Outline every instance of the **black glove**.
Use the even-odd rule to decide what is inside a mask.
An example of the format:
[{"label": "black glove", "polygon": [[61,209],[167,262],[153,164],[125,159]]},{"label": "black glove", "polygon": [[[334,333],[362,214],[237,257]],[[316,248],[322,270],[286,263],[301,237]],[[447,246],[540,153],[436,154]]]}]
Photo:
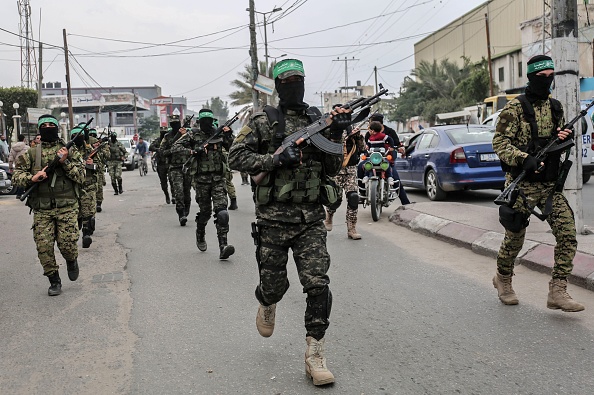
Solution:
[{"label": "black glove", "polygon": [[332,117],[333,120],[330,126],[330,130],[334,132],[335,131],[341,131],[341,132],[347,128],[351,123],[352,122],[351,113],[338,113]]},{"label": "black glove", "polygon": [[538,168],[539,164],[536,158],[530,155],[528,155],[524,160],[522,164],[522,168],[529,174],[533,174]]},{"label": "black glove", "polygon": [[203,146],[199,146],[195,148],[193,153],[192,156],[196,158],[197,158],[201,155],[204,150],[204,148]]},{"label": "black glove", "polygon": [[301,159],[301,152],[297,145],[293,143],[285,149],[279,154],[273,155],[273,163],[275,167],[285,166],[286,167],[293,168],[299,166]]}]

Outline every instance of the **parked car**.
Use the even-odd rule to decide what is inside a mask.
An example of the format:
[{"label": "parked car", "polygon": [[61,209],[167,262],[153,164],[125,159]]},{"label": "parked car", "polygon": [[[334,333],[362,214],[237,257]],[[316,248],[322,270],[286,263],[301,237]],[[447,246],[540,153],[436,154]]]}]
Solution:
[{"label": "parked car", "polygon": [[410,139],[406,147],[404,157],[395,158],[395,165],[398,172],[403,186],[425,189],[429,198],[433,200],[445,200],[447,192],[462,190],[503,189],[505,181],[504,173],[501,168],[499,159],[493,150],[492,141],[495,129],[493,126],[471,125],[444,125],[427,128]]},{"label": "parked car", "polygon": [[139,161],[138,155],[135,155],[134,152],[136,146],[132,144],[131,140],[128,138],[117,138],[127,150],[127,156],[123,164],[124,167],[128,170],[133,170],[138,167]]},{"label": "parked car", "polygon": [[8,163],[0,161],[0,195],[4,195],[15,194],[17,188],[13,185],[11,180],[12,174],[8,172]]},{"label": "parked car", "polygon": [[485,119],[482,123],[482,125],[486,125],[495,127],[499,116],[501,112],[501,110],[499,110]]}]

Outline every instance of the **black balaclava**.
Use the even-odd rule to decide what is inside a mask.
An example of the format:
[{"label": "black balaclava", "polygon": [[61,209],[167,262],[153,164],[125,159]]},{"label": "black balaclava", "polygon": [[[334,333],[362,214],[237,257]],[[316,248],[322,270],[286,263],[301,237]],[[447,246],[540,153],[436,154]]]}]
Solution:
[{"label": "black balaclava", "polygon": [[74,138],[74,143],[79,147],[83,146],[85,141],[85,139],[84,132],[78,135]]},{"label": "black balaclava", "polygon": [[[213,122],[214,122],[214,118],[212,116],[213,112],[209,109],[201,109],[199,112],[199,122],[198,120],[199,126],[201,131],[207,134],[212,134],[215,130]],[[208,113],[208,116],[203,115]]]},{"label": "black balaclava", "polygon": [[528,68],[527,77],[529,81],[525,91],[526,96],[531,103],[532,103],[538,100],[545,100],[549,97],[550,89],[554,79],[554,75],[547,76],[537,76],[536,74],[541,71],[549,69],[554,70],[553,62],[551,57],[544,55],[538,55],[533,57],[527,62]]},{"label": "black balaclava", "polygon": [[171,119],[169,123],[172,130],[173,135],[177,134],[178,133],[180,128],[181,128],[181,122],[178,117],[177,119]]},{"label": "black balaclava", "polygon": [[161,130],[160,128],[160,137],[163,138],[167,132],[167,129],[166,128],[162,128]]},{"label": "black balaclava", "polygon": [[[59,131],[58,122],[57,118],[56,118],[51,115],[47,114],[41,116],[38,121],[40,138],[42,142],[55,142],[59,140]],[[47,128],[42,125],[46,123],[50,123],[53,125]]]},{"label": "black balaclava", "polygon": [[112,143],[116,143],[117,139],[117,136],[114,134],[113,133],[110,137]]},{"label": "black balaclava", "polygon": [[297,111],[308,109],[308,105],[303,101],[305,92],[304,81],[294,81],[285,83],[281,83],[280,78],[275,78],[275,87],[278,93],[279,99],[279,107]]}]

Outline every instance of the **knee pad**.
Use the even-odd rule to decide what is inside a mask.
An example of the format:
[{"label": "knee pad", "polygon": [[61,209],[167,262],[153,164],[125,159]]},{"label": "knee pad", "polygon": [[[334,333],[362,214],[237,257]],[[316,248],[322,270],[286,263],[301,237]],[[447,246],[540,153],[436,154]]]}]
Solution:
[{"label": "knee pad", "polygon": [[215,212],[215,220],[218,225],[223,226],[227,226],[229,222],[229,215],[227,209],[217,209]]},{"label": "knee pad", "polygon": [[342,202],[342,197],[340,196],[336,202],[331,204],[327,206],[328,210],[332,211],[333,212],[337,211],[337,209],[341,206]]},{"label": "knee pad", "polygon": [[359,200],[359,196],[357,192],[353,191],[347,193],[347,205],[350,209],[355,210],[359,209],[358,208]]},{"label": "knee pad", "polygon": [[310,296],[308,293],[307,300],[307,305],[305,315],[313,318],[314,319],[320,319],[324,321],[328,320],[331,311],[332,303],[332,295],[330,290],[327,284],[323,289],[321,293],[315,296]]}]

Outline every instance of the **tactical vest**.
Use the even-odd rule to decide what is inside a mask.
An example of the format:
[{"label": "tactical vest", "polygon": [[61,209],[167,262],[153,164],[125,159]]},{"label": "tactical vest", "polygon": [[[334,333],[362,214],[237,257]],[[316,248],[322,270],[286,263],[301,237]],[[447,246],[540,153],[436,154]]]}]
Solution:
[{"label": "tactical vest", "polygon": [[[190,156],[189,153],[185,154],[180,152],[172,152],[169,158],[169,162],[171,166],[176,166],[178,167],[183,165],[187,161]],[[171,148],[177,145],[182,145],[184,148],[191,149],[192,142],[189,134],[184,135],[180,135],[180,137],[171,144]]]},{"label": "tactical vest", "polygon": [[[208,148],[206,153],[202,153],[198,161],[198,173],[217,173],[222,174],[224,170],[226,162],[223,152],[221,142],[222,144],[222,139],[218,142],[213,144],[209,144]],[[213,149],[214,145],[216,145],[217,149]]]},{"label": "tactical vest", "polygon": [[[531,133],[531,139],[527,145],[517,147],[523,152],[534,155],[549,142],[551,138],[555,138],[557,131],[557,127],[559,127],[563,112],[561,104],[558,100],[551,98],[549,100],[554,125],[549,137],[539,137],[538,125],[536,120],[534,108],[525,95],[520,95],[516,98],[521,102],[524,119],[530,125]],[[525,180],[531,182],[539,182],[556,181],[559,175],[559,168],[562,151],[550,152],[544,161],[544,171],[539,173],[533,173],[528,175]],[[511,173],[512,177],[516,178],[523,170],[522,166],[511,166],[500,160],[502,171]]]},{"label": "tactical vest", "polygon": [[[40,183],[33,193],[29,197],[27,201],[27,205],[34,210],[47,210],[71,206],[77,204],[79,195],[78,184],[67,177],[62,167],[58,165],[49,180]],[[45,151],[51,151],[51,157],[47,159],[45,163],[42,163],[42,143],[36,145],[35,149],[27,150],[32,164],[33,162],[32,174],[36,174],[51,162],[56,152],[65,145],[59,144],[48,149]]]},{"label": "tactical vest", "polygon": [[[97,180],[97,165],[94,160],[94,164],[86,164],[85,160],[85,179],[84,186],[87,187],[96,184]],[[75,148],[79,151],[83,157],[83,159],[87,157],[93,150],[91,146],[85,143],[85,147],[81,149],[72,147],[69,152],[70,154]],[[96,154],[93,159],[97,158]]]},{"label": "tactical vest", "polygon": [[120,161],[123,155],[122,153],[120,144],[116,141],[116,143],[109,142],[110,157],[109,158],[110,161]]},{"label": "tactical vest", "polygon": [[[265,205],[273,202],[294,203],[316,203],[320,201],[320,190],[326,187],[322,164],[317,154],[306,149],[302,153],[302,164],[294,169],[280,167],[270,172],[260,184],[254,188],[254,198],[257,205]],[[266,149],[267,153],[273,154],[285,138],[284,115],[279,109],[266,105],[263,110],[267,116],[269,124],[272,128],[273,132],[272,140]],[[315,107],[309,107],[306,112],[311,124],[321,117],[320,111]],[[324,196],[328,196],[328,192],[324,191]],[[331,191],[329,195],[336,195]],[[331,199],[338,198],[333,196]]]}]

